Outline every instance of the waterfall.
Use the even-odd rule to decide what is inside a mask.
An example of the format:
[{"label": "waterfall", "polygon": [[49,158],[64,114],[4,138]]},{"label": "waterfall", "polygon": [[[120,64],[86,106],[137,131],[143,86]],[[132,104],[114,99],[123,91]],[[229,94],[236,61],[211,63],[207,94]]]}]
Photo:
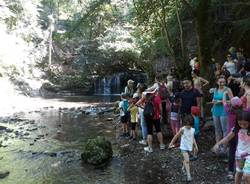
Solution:
[{"label": "waterfall", "polygon": [[112,78],[104,77],[103,80],[103,89],[104,89],[103,93],[104,95],[108,95],[111,94],[111,82]]},{"label": "waterfall", "polygon": [[127,80],[132,79],[136,81],[136,83],[138,82],[142,82],[142,83],[146,82],[147,78],[147,74],[143,73],[128,75],[127,73],[118,73],[111,75],[103,77],[103,78],[100,77],[95,80],[94,86],[93,90],[95,95],[117,95],[121,93],[124,89],[127,83]]}]

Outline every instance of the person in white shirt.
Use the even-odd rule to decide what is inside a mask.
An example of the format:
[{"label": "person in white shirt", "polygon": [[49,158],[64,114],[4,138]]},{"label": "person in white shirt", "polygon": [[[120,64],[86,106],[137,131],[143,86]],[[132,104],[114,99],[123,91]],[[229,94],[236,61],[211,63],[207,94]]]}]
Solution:
[{"label": "person in white shirt", "polygon": [[171,148],[175,147],[175,142],[179,139],[177,138],[181,137],[180,149],[184,159],[183,162],[182,170],[187,174],[187,180],[188,182],[192,181],[192,177],[191,177],[189,161],[190,161],[189,156],[189,155],[194,149],[195,156],[198,152],[198,147],[196,143],[194,135],[195,131],[194,127],[193,129],[192,127],[194,123],[194,120],[192,116],[190,115],[185,115],[182,120],[183,125],[184,125],[179,131],[173,138],[169,145],[169,148]]},{"label": "person in white shirt", "polygon": [[225,69],[227,69],[230,73],[231,75],[236,73],[237,71],[237,65],[236,67],[237,60],[233,60],[232,56],[230,55],[231,54],[227,55],[227,60],[224,64],[222,68]]}]

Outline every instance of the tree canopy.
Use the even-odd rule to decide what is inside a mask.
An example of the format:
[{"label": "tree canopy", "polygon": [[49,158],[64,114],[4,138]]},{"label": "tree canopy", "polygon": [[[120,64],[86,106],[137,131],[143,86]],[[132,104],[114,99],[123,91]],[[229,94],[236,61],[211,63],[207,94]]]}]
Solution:
[{"label": "tree canopy", "polygon": [[[207,75],[206,70],[213,58],[220,62],[224,60],[224,55],[231,46],[244,48],[246,55],[250,50],[248,42],[250,38],[250,28],[249,11],[250,3],[246,0],[129,0],[32,0],[28,1],[18,0],[3,0],[0,5],[1,13],[0,37],[2,41],[0,45],[0,62],[1,68],[8,68],[6,73],[26,73],[35,70],[35,66],[43,70],[52,81],[59,82],[55,77],[61,76],[70,77],[74,76],[85,81],[91,80],[91,76],[103,76],[107,74],[134,69],[145,71],[151,76],[158,70],[156,66],[158,61],[167,62],[178,68],[180,76],[185,75],[189,55],[197,55],[200,62],[202,74]],[[54,18],[52,37],[52,66],[48,66],[48,46],[51,27],[49,21],[50,16]],[[160,72],[166,73],[169,68],[163,67]],[[64,68],[70,69],[66,75]],[[85,86],[78,84],[74,87],[80,87]]]}]

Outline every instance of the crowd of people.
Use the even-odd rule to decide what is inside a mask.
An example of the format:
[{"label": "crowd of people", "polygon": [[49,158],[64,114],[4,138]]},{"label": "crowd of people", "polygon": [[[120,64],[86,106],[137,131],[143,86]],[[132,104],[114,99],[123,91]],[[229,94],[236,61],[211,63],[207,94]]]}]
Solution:
[{"label": "crowd of people", "polygon": [[[150,153],[154,152],[152,144],[154,131],[155,130],[159,144],[159,148],[163,151],[166,147],[163,141],[163,136],[161,127],[162,123],[168,124],[172,131],[173,138],[168,147],[169,148],[179,148],[183,157],[183,165],[182,169],[187,177],[187,182],[192,180],[189,163],[190,159],[197,158],[198,150],[197,140],[199,139],[201,126],[206,120],[205,104],[209,104],[212,106],[211,111],[215,133],[215,145],[211,150],[217,154],[228,158],[228,179],[234,179],[236,184],[240,184],[243,180],[246,184],[250,184],[250,61],[244,58],[242,49],[230,49],[227,58],[223,65],[216,63],[212,66],[216,79],[216,84],[213,84],[200,76],[200,66],[197,58],[193,58],[190,62],[190,66],[192,70],[191,78],[186,78],[178,81],[174,68],[167,77],[156,76],[154,84],[147,88],[143,83],[138,83],[135,91],[134,88],[135,81],[129,79],[124,93],[121,94],[121,100],[119,104],[120,114],[120,118],[122,125],[122,137],[129,138],[133,141],[138,140],[138,128],[140,128],[142,133],[140,144],[145,145],[144,150]],[[204,87],[209,85],[214,87],[209,90],[212,100],[208,102],[204,102]],[[180,143],[177,142],[180,138]]]}]

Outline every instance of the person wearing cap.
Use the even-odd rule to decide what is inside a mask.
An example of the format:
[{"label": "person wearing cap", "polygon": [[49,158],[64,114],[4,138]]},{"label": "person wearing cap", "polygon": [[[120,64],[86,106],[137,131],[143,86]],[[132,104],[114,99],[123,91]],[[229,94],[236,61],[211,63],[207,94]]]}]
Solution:
[{"label": "person wearing cap", "polygon": [[125,88],[125,94],[129,96],[130,97],[132,97],[134,93],[134,81],[130,79],[127,81],[127,86]]}]

